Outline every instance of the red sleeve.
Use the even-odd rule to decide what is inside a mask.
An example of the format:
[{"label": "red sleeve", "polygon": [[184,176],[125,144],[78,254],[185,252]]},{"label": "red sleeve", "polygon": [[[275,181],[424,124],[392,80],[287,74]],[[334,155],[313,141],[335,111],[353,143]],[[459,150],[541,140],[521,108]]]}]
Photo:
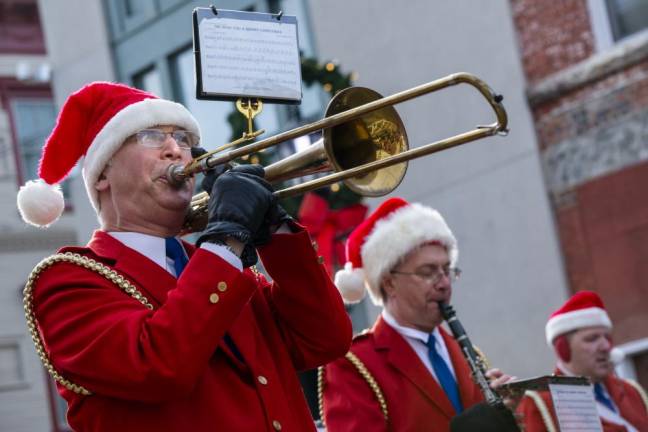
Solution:
[{"label": "red sleeve", "polygon": [[325,373],[323,393],[323,402],[324,415],[327,431],[332,432],[357,431],[367,431],[376,432],[387,431],[387,424],[375,395],[370,388],[368,383],[361,376],[355,367],[345,358],[341,358],[325,366]]},{"label": "red sleeve", "polygon": [[296,369],[301,370],[310,369],[344,355],[350,347],[352,335],[351,324],[339,292],[332,282],[323,265],[319,262],[306,231],[293,234],[275,234],[271,243],[259,249],[264,266],[273,279],[273,284],[269,287],[266,295],[270,305],[274,312],[275,319],[282,333]]},{"label": "red sleeve", "polygon": [[[235,269],[220,258],[206,251],[197,250],[179,280],[175,289],[170,290],[165,304],[156,310],[150,310],[101,276],[87,269],[68,263],[56,264],[41,274],[34,289],[34,310],[53,365],[67,379],[95,393],[117,398],[147,402],[159,402],[181,397],[191,391],[204,371],[220,340],[257,288],[254,278]],[[225,281],[230,288],[223,292],[218,291],[220,300],[214,304],[209,299],[219,281]]]}]

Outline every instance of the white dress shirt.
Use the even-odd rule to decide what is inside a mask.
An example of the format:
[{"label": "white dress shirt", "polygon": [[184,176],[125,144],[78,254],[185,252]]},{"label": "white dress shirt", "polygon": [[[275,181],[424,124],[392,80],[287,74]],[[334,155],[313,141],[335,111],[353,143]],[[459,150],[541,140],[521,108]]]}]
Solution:
[{"label": "white dress shirt", "polygon": [[447,348],[438,328],[436,326],[431,334],[409,327],[401,326],[391,314],[385,309],[383,309],[382,316],[386,323],[399,333],[408,343],[437,382],[439,381],[435,373],[429,358],[427,342],[430,337],[435,337],[435,346],[438,353],[446,363],[456,382],[456,377],[453,365],[450,358]]},{"label": "white dress shirt", "polygon": [[[175,277],[176,275],[173,260],[166,256],[166,249],[165,238],[136,232],[108,232],[108,234],[125,245],[150,259]],[[205,242],[200,247],[218,256],[240,271],[243,269],[241,259],[224,246]]]}]

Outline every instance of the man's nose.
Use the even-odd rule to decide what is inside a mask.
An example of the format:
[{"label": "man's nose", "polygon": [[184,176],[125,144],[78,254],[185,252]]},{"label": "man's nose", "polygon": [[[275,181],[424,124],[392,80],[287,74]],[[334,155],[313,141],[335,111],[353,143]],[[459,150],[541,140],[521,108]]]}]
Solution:
[{"label": "man's nose", "polygon": [[611,351],[612,347],[612,342],[609,338],[605,337],[602,337],[600,342],[599,345],[599,349],[603,351],[607,351],[607,352]]},{"label": "man's nose", "polygon": [[163,147],[163,157],[170,159],[181,159],[184,153],[182,149],[177,142],[171,135],[167,135]]},{"label": "man's nose", "polygon": [[435,285],[435,288],[439,290],[446,290],[450,288],[451,284],[450,276],[444,272],[440,272],[439,279]]}]

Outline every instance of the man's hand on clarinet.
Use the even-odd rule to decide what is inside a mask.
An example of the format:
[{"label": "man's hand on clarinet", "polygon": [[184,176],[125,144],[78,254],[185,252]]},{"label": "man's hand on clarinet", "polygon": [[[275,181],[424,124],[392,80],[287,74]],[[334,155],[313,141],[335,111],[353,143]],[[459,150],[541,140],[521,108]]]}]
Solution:
[{"label": "man's hand on clarinet", "polygon": [[[496,391],[502,386],[507,383],[517,380],[517,377],[503,373],[500,369],[492,368],[487,371],[485,375],[489,380],[489,384],[492,389]],[[507,408],[514,411],[521,399],[521,395],[517,395],[517,397],[513,397],[508,394],[501,394],[503,397],[503,401]]]}]

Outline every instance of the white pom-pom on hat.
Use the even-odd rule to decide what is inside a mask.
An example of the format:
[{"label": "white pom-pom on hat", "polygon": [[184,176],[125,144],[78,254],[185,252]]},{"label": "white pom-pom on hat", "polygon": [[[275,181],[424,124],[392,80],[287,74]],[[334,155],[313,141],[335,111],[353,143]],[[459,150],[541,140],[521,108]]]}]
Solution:
[{"label": "white pom-pom on hat", "polygon": [[30,224],[38,227],[45,228],[55,222],[62,214],[65,206],[63,194],[58,184],[51,185],[39,179],[35,181],[29,181],[21,187],[17,195],[17,205],[20,213],[24,221]]},{"label": "white pom-pom on hat", "polygon": [[362,268],[353,268],[352,263],[348,262],[345,265],[344,269],[337,271],[335,275],[335,284],[339,291],[345,303],[350,304],[360,303],[365,296],[365,276]]}]

